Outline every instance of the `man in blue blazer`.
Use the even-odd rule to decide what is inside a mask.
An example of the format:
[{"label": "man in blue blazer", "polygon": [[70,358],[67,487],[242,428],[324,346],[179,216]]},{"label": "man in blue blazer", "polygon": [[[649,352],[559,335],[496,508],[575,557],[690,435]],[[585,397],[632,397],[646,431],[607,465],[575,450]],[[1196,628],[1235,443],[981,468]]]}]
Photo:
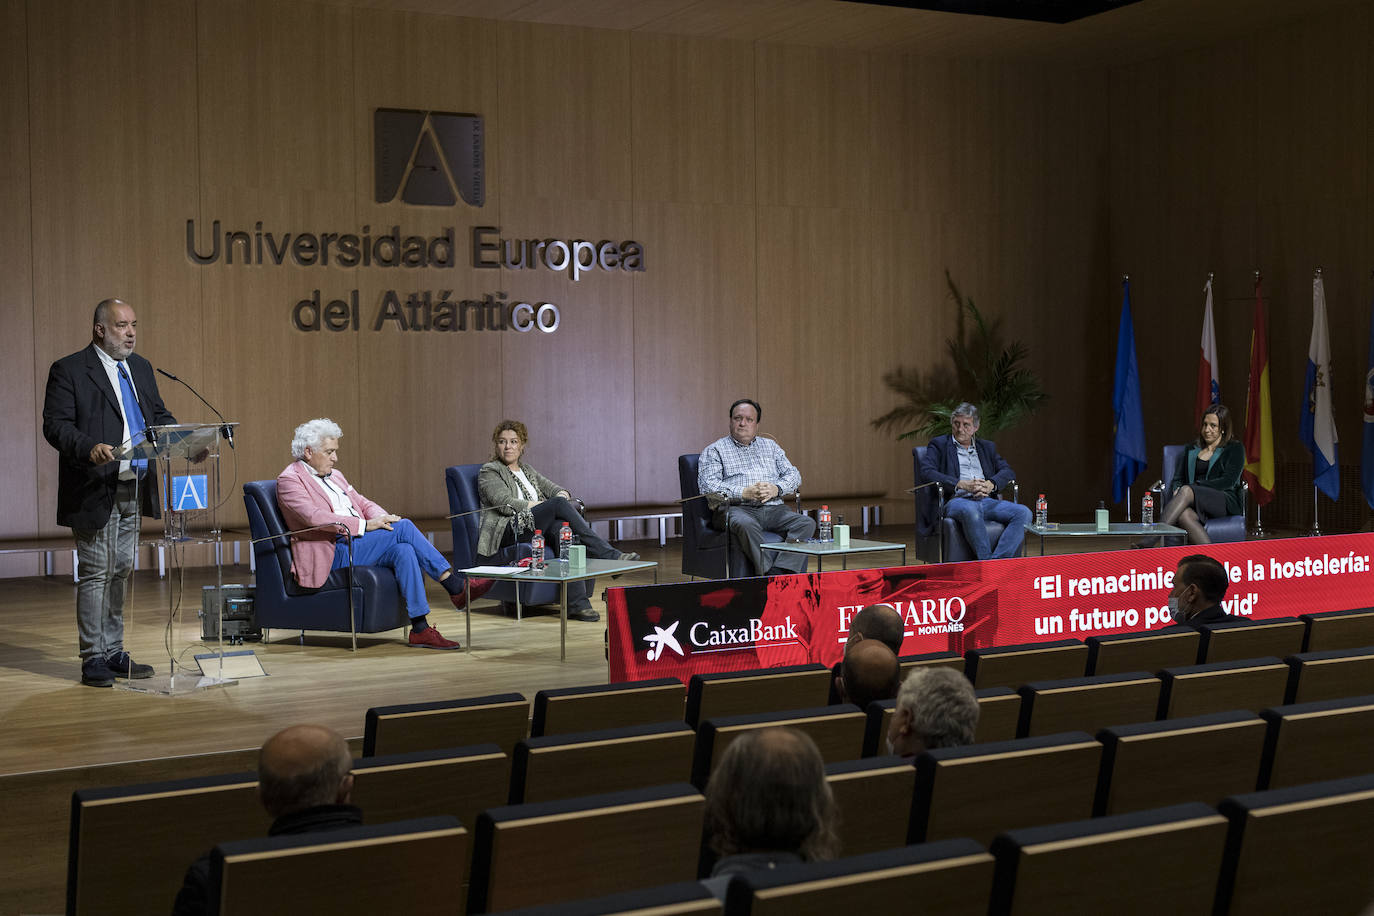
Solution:
[{"label": "man in blue blazer", "polygon": [[[1020,554],[1022,547],[1025,527],[1031,520],[1031,511],[1025,506],[998,497],[1001,489],[1015,477],[1014,471],[998,452],[993,442],[974,438],[980,424],[977,407],[966,402],[960,404],[951,414],[952,434],[936,437],[930,441],[922,461],[922,471],[927,480],[939,482],[946,494],[945,516],[955,520],[978,559],[1003,558]],[[991,545],[986,524],[989,520],[999,522],[1005,527],[995,546]]]},{"label": "man in blue blazer", "polygon": [[157,481],[151,462],[130,459],[124,449],[143,441],[146,428],[177,422],[161,401],[151,363],[134,353],[138,323],[133,309],[120,299],[105,299],[95,309],[91,345],[51,364],[43,411],[43,436],[59,452],[57,523],[72,528],[78,556],[77,613],[83,685],[108,688],[117,677],[150,678],[153,667],[132,661],[123,644],[124,599],[139,537],[140,515],[158,518]]}]

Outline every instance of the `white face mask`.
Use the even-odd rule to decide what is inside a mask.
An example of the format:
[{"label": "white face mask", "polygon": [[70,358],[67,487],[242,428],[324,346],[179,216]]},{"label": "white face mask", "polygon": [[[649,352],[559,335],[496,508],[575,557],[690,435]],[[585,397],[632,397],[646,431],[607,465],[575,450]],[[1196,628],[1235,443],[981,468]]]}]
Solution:
[{"label": "white face mask", "polygon": [[1174,622],[1182,622],[1179,600],[1175,595],[1168,598],[1168,609]]}]

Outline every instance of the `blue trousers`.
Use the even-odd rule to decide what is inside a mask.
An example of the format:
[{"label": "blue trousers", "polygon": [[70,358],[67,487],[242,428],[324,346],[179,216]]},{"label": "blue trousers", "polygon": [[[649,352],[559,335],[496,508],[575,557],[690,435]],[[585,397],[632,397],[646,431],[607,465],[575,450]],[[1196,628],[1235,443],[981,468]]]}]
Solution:
[{"label": "blue trousers", "polygon": [[[377,528],[353,539],[353,562],[355,566],[364,565],[382,566],[391,569],[399,584],[408,616],[412,618],[424,616],[429,612],[423,574],[437,581],[452,566],[443,556],[407,518],[394,523],[392,529]],[[348,548],[342,541],[337,543],[332,568],[339,569],[348,566]]]},{"label": "blue trousers", "polygon": [[[954,519],[978,559],[998,559],[1020,554],[1023,542],[1025,526],[1031,521],[1032,514],[1030,508],[1008,500],[989,498],[975,499],[960,497],[951,500],[945,507],[945,516]],[[1005,526],[995,546],[990,545],[986,521],[997,521]]]}]

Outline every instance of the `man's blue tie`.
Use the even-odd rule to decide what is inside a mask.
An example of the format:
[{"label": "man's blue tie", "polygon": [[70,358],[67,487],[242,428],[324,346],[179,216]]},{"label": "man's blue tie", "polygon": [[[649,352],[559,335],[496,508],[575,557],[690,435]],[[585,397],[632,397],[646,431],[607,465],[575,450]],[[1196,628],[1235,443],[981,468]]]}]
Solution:
[{"label": "man's blue tie", "polygon": [[[144,433],[146,425],[137,397],[123,363],[121,362],[118,369],[121,388],[121,397],[125,410],[131,438],[131,444],[135,446],[145,441]],[[131,459],[131,466],[141,470],[146,468],[148,463],[146,458]]]}]

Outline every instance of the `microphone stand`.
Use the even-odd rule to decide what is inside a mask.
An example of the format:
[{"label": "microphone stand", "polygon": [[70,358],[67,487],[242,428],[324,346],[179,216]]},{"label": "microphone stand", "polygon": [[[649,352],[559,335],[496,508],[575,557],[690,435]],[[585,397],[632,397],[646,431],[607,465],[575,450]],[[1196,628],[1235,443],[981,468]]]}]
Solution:
[{"label": "microphone stand", "polygon": [[220,412],[202,396],[187,382],[157,366],[156,371],[167,378],[182,385],[203,403],[219,420],[222,425],[221,432],[231,449],[235,448],[232,428]]}]

